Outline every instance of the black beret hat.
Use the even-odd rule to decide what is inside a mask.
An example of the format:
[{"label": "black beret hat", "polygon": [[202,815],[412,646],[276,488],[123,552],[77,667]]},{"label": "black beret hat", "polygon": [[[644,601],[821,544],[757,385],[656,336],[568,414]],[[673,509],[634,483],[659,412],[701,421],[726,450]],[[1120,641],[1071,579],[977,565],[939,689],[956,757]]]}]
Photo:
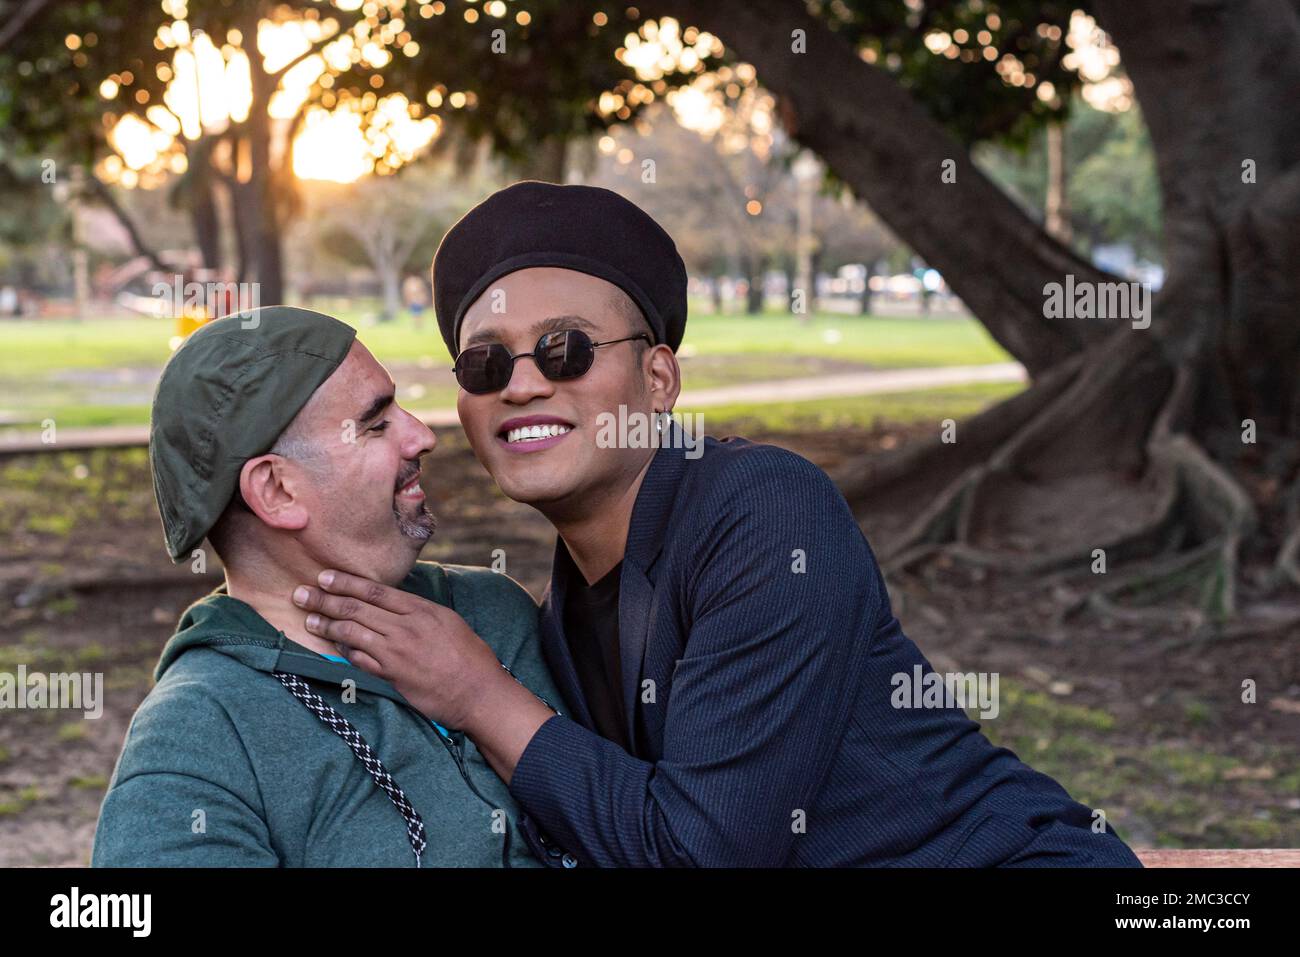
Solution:
[{"label": "black beret hat", "polygon": [[638,305],[658,341],[675,350],[681,343],[687,316],[686,269],[671,237],[642,209],[616,193],[599,187],[523,181],[496,192],[465,214],[443,237],[433,262],[434,303],[440,329],[452,357],[457,356],[461,322],[470,305],[494,282],[510,272],[532,267],[563,267],[592,275],[618,286]]}]

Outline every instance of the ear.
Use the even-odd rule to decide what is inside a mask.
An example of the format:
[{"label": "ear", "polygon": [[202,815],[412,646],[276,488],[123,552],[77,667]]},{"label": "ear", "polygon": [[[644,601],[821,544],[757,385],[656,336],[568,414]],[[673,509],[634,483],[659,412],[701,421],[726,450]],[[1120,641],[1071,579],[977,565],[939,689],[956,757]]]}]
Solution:
[{"label": "ear", "polygon": [[671,411],[674,407],[680,392],[681,376],[680,369],[676,355],[667,345],[659,344],[648,350],[645,359],[645,369],[648,387],[655,407],[660,411]]},{"label": "ear", "polygon": [[250,460],[243,465],[240,475],[240,491],[246,503],[257,518],[269,527],[285,530],[299,530],[307,526],[308,510],[300,499],[302,489],[300,473],[289,461],[278,455],[267,454]]}]

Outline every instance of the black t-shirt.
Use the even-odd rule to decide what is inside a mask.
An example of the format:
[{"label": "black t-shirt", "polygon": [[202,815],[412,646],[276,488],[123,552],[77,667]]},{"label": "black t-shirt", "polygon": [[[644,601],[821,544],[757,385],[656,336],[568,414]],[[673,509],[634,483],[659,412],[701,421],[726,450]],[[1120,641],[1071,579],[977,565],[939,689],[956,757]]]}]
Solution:
[{"label": "black t-shirt", "polygon": [[565,598],[564,629],[581,688],[598,733],[622,746],[627,747],[627,729],[622,688],[618,614],[620,563],[595,583],[588,586],[579,573]]}]

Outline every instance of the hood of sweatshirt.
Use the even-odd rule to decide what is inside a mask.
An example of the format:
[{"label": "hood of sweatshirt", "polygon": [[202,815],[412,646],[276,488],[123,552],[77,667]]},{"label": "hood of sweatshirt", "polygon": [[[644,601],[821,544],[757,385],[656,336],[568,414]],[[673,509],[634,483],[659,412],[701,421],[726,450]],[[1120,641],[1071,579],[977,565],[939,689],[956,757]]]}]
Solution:
[{"label": "hood of sweatshirt", "polygon": [[[257,670],[269,673],[279,671],[333,684],[351,680],[359,690],[383,696],[413,708],[390,683],[345,663],[333,661],[297,643],[275,628],[250,605],[229,595],[224,584],[187,608],[179,621],[176,632],[165,646],[154,672],[156,682],[188,651],[200,647],[219,652]],[[442,566],[420,561],[398,587],[444,606],[451,606],[450,593]]]}]

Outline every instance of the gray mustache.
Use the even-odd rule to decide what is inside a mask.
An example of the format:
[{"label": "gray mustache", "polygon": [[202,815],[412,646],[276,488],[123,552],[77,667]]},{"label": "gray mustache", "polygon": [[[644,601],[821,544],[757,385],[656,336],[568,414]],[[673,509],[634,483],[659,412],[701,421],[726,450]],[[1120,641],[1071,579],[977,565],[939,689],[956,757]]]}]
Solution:
[{"label": "gray mustache", "polygon": [[410,482],[415,476],[419,475],[421,470],[418,462],[408,462],[401,471],[394,487],[395,491],[401,488]]}]

